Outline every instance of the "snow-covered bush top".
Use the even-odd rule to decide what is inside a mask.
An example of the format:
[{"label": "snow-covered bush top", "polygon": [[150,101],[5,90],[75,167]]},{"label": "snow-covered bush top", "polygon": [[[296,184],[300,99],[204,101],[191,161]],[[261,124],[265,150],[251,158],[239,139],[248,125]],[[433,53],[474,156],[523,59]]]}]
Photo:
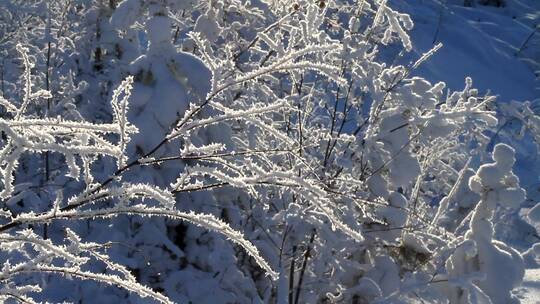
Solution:
[{"label": "snow-covered bush top", "polygon": [[[510,208],[516,208],[525,198],[525,191],[519,187],[519,179],[513,174],[512,169],[515,162],[515,152],[513,148],[505,144],[496,144],[492,156],[494,163],[481,165],[475,176],[470,177],[469,186],[473,192],[480,193],[481,199],[471,216],[470,229],[465,235],[466,241],[457,247],[447,263],[449,274],[453,281],[452,284],[457,287],[451,295],[452,302],[459,303],[466,303],[486,301],[493,303],[519,303],[519,301],[511,295],[510,291],[521,283],[524,272],[524,265],[523,260],[517,251],[503,243],[493,240],[493,230],[492,217],[497,205]],[[464,279],[468,276],[480,276],[480,278]]]},{"label": "snow-covered bush top", "polygon": [[497,203],[505,207],[512,208],[519,207],[520,203],[525,199],[525,190],[519,187],[519,178],[512,172],[512,168],[515,162],[515,156],[514,149],[507,145],[503,144],[499,144],[494,147],[493,156],[494,163],[482,165],[478,170],[475,176],[471,177],[469,181],[469,186],[471,190],[483,196],[483,197],[493,209]]}]

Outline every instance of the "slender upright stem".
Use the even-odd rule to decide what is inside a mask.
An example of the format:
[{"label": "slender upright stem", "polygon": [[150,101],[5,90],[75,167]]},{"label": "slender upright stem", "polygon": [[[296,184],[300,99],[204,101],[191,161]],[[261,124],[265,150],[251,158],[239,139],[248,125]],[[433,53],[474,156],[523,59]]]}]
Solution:
[{"label": "slender upright stem", "polygon": [[288,304],[293,304],[294,288],[294,280],[295,266],[295,262],[296,246],[293,246],[292,250],[292,254],[290,267],[289,280],[288,300]]},{"label": "slender upright stem", "polygon": [[300,293],[303,281],[303,280],[307,266],[307,262],[309,258],[311,255],[311,248],[314,242],[316,231],[314,230],[311,235],[306,251],[305,251],[302,265],[296,290],[296,292],[294,304],[298,304],[299,302]]}]

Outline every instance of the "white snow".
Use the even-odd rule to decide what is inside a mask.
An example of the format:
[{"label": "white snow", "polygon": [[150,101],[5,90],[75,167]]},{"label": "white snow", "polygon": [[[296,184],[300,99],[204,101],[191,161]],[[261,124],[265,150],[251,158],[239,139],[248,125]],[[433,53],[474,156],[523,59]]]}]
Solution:
[{"label": "white snow", "polygon": [[[504,0],[504,7],[482,6],[478,0],[427,0],[307,1],[268,1],[127,0],[118,1],[82,1],[64,12],[57,1],[42,1],[47,9],[24,7],[39,17],[20,21],[25,26],[14,39],[0,38],[2,98],[0,173],[4,206],[0,213],[0,258],[7,258],[0,274],[0,299],[33,296],[37,300],[84,302],[94,292],[94,301],[109,302],[119,299],[135,303],[147,303],[125,290],[164,302],[234,303],[285,303],[300,295],[300,303],[342,302],[488,304],[540,303],[540,245],[538,233],[540,226],[540,119],[535,114],[540,94],[534,72],[540,65],[537,35],[532,31],[540,19],[539,0]],[[29,175],[44,170],[44,153],[56,166],[44,180]],[[0,15],[0,34],[10,30],[9,21],[26,10]],[[88,287],[70,277],[93,280],[126,289]],[[54,46],[52,65],[43,49],[42,33]],[[58,283],[34,272],[61,274],[69,278]],[[17,46],[21,56],[9,55],[11,39],[26,44]],[[94,106],[112,99],[103,116]],[[12,79],[13,70],[17,72],[24,67],[22,80]],[[46,109],[44,101],[56,103],[59,110]],[[49,19],[54,9],[62,11],[57,20]],[[72,17],[86,14],[84,26]],[[523,43],[531,32],[533,38],[527,48]],[[23,6],[26,1],[6,1]]]},{"label": "white snow", "polygon": [[520,300],[521,304],[540,304],[540,268],[526,269],[522,285],[513,292]]}]

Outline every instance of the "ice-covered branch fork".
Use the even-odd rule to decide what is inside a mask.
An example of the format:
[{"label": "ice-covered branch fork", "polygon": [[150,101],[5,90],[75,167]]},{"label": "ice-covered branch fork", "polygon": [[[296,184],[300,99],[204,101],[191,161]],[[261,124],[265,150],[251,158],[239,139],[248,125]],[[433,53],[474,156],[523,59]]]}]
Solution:
[{"label": "ice-covered branch fork", "polygon": [[[138,294],[142,297],[150,297],[163,303],[172,303],[168,298],[137,282],[136,278],[123,266],[113,262],[105,255],[96,251],[104,246],[94,243],[83,243],[73,231],[66,229],[66,234],[70,244],[66,246],[55,244],[49,240],[45,240],[28,229],[17,232],[13,235],[4,233],[0,234],[0,249],[9,252],[20,252],[33,258],[13,265],[8,261],[4,264],[0,276],[0,282],[8,282],[14,277],[36,272],[57,274],[98,281],[107,284],[117,286]],[[16,295],[20,298],[25,299],[25,302],[34,303],[31,298],[26,297],[25,292],[40,292],[41,288],[37,286],[25,286],[26,288],[18,287],[14,289],[8,284],[0,287],[0,299],[12,297]],[[81,267],[93,259],[98,260],[105,264],[111,274],[98,273],[82,270]],[[61,266],[50,264],[51,259],[63,260],[65,264]],[[25,245],[32,245],[36,250],[34,254],[25,251]]]},{"label": "ice-covered branch fork", "polygon": [[[122,149],[114,143],[108,141],[103,135],[108,134],[119,134],[123,130],[118,125],[112,124],[96,124],[81,122],[65,121],[61,119],[36,119],[10,120],[0,119],[0,130],[4,132],[11,140],[11,145],[35,152],[51,151],[66,154],[75,154],[82,155],[101,154],[116,157],[123,153]],[[129,133],[134,133],[137,129],[131,125],[124,129]],[[5,150],[1,152],[9,152]]]},{"label": "ice-covered branch fork", "polygon": [[[95,210],[89,210],[81,211],[77,210],[50,212],[45,214],[36,215],[32,214],[25,214],[16,218],[16,220],[27,224],[36,223],[45,223],[55,219],[84,219],[109,218],[124,214],[144,216],[152,216],[167,217],[173,219],[186,221],[199,226],[216,232],[224,235],[230,240],[244,248],[249,255],[252,256],[259,266],[265,270],[273,279],[277,279],[278,274],[274,272],[268,263],[261,257],[259,252],[255,246],[250,242],[244,239],[243,235],[229,226],[229,225],[212,215],[192,212],[183,212],[176,210],[157,207],[148,207],[147,205],[140,204],[131,206],[120,206]],[[111,191],[109,198],[116,196]],[[165,203],[170,204],[170,200]]]},{"label": "ice-covered branch fork", "polygon": [[[343,222],[335,213],[333,206],[334,204],[329,196],[327,191],[318,185],[319,181],[304,177],[300,177],[294,172],[281,171],[261,168],[253,164],[243,166],[239,166],[227,162],[224,168],[232,168],[236,175],[233,175],[225,170],[215,167],[209,167],[197,165],[189,168],[185,174],[181,176],[172,186],[175,191],[182,191],[186,189],[191,189],[192,186],[199,187],[204,186],[203,184],[197,185],[190,184],[186,185],[186,181],[190,181],[198,176],[203,176],[210,177],[217,180],[222,184],[244,189],[255,192],[253,186],[266,186],[279,187],[292,190],[298,196],[312,203],[318,212],[322,213],[327,218],[331,225],[356,241],[362,242],[364,238],[360,231],[355,230]],[[226,163],[223,161],[219,163]]]},{"label": "ice-covered branch fork", "polygon": [[[328,64],[307,59],[304,57],[315,54],[326,54],[335,53],[341,50],[341,45],[337,44],[329,44],[327,45],[309,45],[299,50],[293,51],[286,55],[280,57],[266,66],[253,70],[229,80],[223,80],[214,87],[210,95],[214,95],[216,92],[220,92],[231,86],[260,78],[271,73],[282,72],[290,70],[312,70],[325,76],[339,84],[346,84],[346,80],[341,77],[339,68]],[[265,34],[260,34],[258,37],[265,41],[270,45],[276,44],[269,40]]]},{"label": "ice-covered branch fork", "polygon": [[[3,102],[7,109],[16,109],[15,119],[0,119],[0,130],[6,134],[9,139],[0,151],[0,173],[4,188],[0,194],[1,198],[9,198],[13,190],[13,175],[18,165],[18,160],[24,152],[56,152],[64,155],[70,171],[69,175],[77,180],[80,176],[80,171],[76,161],[78,156],[84,160],[88,157],[96,155],[104,155],[114,157],[120,161],[124,159],[125,147],[130,135],[137,132],[137,128],[127,123],[127,106],[118,106],[127,103],[129,95],[132,78],[127,78],[116,91],[112,103],[116,120],[111,124],[95,124],[87,122],[69,121],[61,119],[43,119],[29,118],[23,115],[25,103],[19,108],[5,100]],[[120,136],[120,142],[119,146],[106,137],[111,134]],[[124,94],[123,99],[119,100],[120,92]],[[27,87],[25,91],[30,91],[31,87]]]}]

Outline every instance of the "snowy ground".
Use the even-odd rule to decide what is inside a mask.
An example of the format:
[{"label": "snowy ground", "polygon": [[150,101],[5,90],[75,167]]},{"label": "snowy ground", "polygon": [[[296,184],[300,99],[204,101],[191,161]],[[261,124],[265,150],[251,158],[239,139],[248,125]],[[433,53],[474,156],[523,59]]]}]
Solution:
[{"label": "snowy ground", "polygon": [[539,30],[520,52],[519,49],[533,30],[534,26],[540,23],[540,0],[506,0],[506,7],[488,7],[484,6],[464,7],[463,0],[411,0],[407,1],[397,0],[395,6],[410,14],[415,22],[415,27],[411,33],[414,43],[416,53],[421,54],[430,49],[435,42],[443,42],[443,47],[416,72],[433,81],[444,80],[450,89],[462,89],[465,76],[471,76],[476,87],[484,92],[489,90],[502,101],[516,100],[520,101],[540,98],[540,84],[535,79],[534,69],[539,69],[538,64],[540,57],[540,35]]},{"label": "snowy ground", "polygon": [[534,269],[527,269],[525,275],[524,281],[523,282],[522,287],[516,290],[516,294],[520,299],[522,304],[540,304],[540,268],[536,268]]}]

